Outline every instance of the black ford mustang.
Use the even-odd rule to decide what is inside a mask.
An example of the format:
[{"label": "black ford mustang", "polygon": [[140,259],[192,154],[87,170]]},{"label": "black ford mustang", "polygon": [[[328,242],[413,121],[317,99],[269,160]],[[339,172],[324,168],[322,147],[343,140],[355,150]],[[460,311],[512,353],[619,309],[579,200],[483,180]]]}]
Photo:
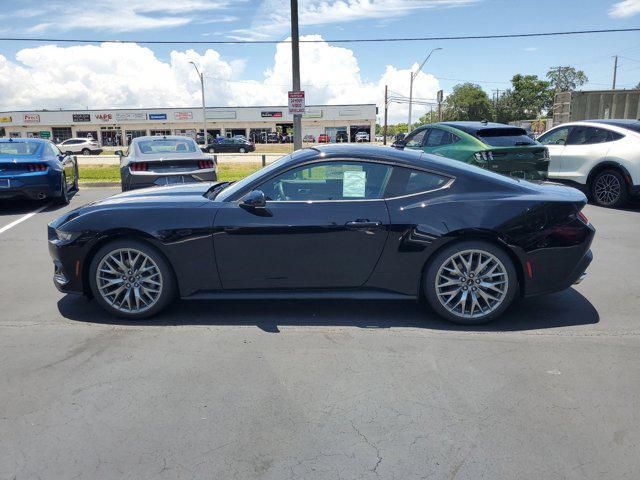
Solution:
[{"label": "black ford mustang", "polygon": [[580,191],[560,185],[536,184],[506,177],[459,162],[418,152],[371,146],[331,145],[300,150],[235,183],[198,183],[146,189],[120,194],[77,209],[53,221],[48,228],[50,251],[55,263],[54,283],[61,291],[93,296],[106,311],[129,319],[155,315],[176,296],[195,299],[278,297],[425,298],[438,315],[460,323],[482,323],[501,315],[517,295],[530,296],[563,290],[581,279],[592,258],[589,248],[595,231],[581,212],[587,200]]}]

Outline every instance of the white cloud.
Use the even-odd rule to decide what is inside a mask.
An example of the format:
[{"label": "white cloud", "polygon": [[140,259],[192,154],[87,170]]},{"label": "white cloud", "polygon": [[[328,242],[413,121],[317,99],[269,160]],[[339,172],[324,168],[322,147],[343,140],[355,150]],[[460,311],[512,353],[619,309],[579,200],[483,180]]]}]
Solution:
[{"label": "white cloud", "polygon": [[[332,24],[368,19],[387,19],[406,15],[414,11],[467,6],[477,3],[483,0],[301,0],[299,4],[299,22],[301,26]],[[265,39],[280,35],[289,30],[290,22],[290,0],[262,0],[261,4],[256,10],[255,16],[249,28],[234,30],[228,37],[236,39]]]},{"label": "white cloud", "polygon": [[620,18],[629,17],[640,13],[640,0],[624,0],[614,4],[609,11],[609,16],[616,18]]},{"label": "white cloud", "polygon": [[[216,11],[216,15],[230,4],[228,0],[94,0],[88,4],[85,0],[53,0],[36,9],[18,11],[19,16],[31,18],[35,23],[26,30],[32,33],[42,33],[48,31],[60,31],[60,29],[86,29],[96,31],[125,32],[162,28],[177,27],[192,23],[201,23],[202,13]],[[229,16],[223,16],[226,22],[234,20]]]},{"label": "white cloud", "polygon": [[[13,62],[0,55],[0,104],[6,109],[23,109],[160,107],[196,106],[200,105],[200,83],[191,61],[195,62],[205,72],[207,101],[208,106],[284,105],[291,81],[291,50],[289,42],[276,45],[273,66],[265,71],[261,80],[241,80],[246,66],[244,60],[225,60],[213,48],[201,53],[192,50],[172,51],[168,62],[157,58],[152,50],[135,44],[106,43],[99,45],[61,47],[50,45],[20,50]],[[377,103],[382,109],[384,84],[391,90],[407,95],[410,69],[388,65],[376,80],[367,80],[362,77],[357,59],[352,50],[320,42],[301,44],[301,80],[309,104]],[[421,72],[414,82],[414,98],[434,98],[440,84],[433,75]],[[391,122],[406,121],[407,105],[392,104],[390,111]],[[426,112],[427,106],[415,106],[414,119]],[[319,34],[302,38],[322,40]]]}]

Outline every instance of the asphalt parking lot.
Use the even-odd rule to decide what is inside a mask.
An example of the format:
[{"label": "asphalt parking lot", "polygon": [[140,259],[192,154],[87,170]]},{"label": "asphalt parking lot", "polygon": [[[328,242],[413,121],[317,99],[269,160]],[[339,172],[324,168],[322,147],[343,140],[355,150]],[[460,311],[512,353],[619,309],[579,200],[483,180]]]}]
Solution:
[{"label": "asphalt parking lot", "polygon": [[52,268],[47,249],[46,224],[64,211],[111,194],[116,189],[83,188],[69,206],[58,210],[33,203],[0,203],[0,479],[134,478],[139,479],[418,479],[423,478],[552,479],[640,479],[640,243],[640,206],[617,212],[590,206],[584,211],[598,230],[593,246],[594,260],[583,283],[565,292],[520,302],[498,321],[483,327],[458,327],[444,322],[411,301],[254,301],[180,302],[149,323],[129,323],[106,316],[93,302],[56,292],[51,280]]}]

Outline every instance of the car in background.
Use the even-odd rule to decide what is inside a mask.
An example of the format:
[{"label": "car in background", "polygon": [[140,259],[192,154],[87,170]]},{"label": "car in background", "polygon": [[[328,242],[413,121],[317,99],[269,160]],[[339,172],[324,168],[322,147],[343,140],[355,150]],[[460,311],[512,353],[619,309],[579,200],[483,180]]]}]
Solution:
[{"label": "car in background", "polygon": [[369,133],[362,131],[360,131],[355,134],[355,141],[358,142],[368,142],[370,139]]},{"label": "car in background", "polygon": [[78,166],[76,157],[62,153],[54,143],[48,140],[40,139],[0,138],[0,198],[6,198],[23,197],[35,200],[53,199],[57,203],[65,205],[70,201],[71,193],[78,190]]},{"label": "car in background", "polygon": [[640,120],[620,120],[608,119],[573,122],[562,124],[551,129],[540,136],[539,141],[548,148],[551,159],[549,170],[549,178],[558,181],[566,182],[586,192],[595,204],[605,207],[623,207],[630,199],[640,197]]},{"label": "car in background", "polygon": [[547,148],[529,137],[524,129],[503,124],[486,122],[460,122],[442,122],[421,126],[414,130],[403,139],[394,143],[393,147],[421,150],[425,152],[450,158],[506,175],[529,180],[547,180],[549,153]]},{"label": "car in background", "polygon": [[89,295],[110,314],[129,319],[142,319],[158,313],[177,296],[199,300],[277,298],[425,299],[438,315],[455,322],[467,324],[485,323],[502,315],[517,296],[528,297],[560,291],[581,280],[592,259],[590,248],[595,230],[581,212],[587,197],[576,189],[556,184],[524,182],[449,159],[410,150],[402,151],[377,146],[350,144],[303,148],[236,182],[178,185],[109,197],[62,216],[48,225],[49,250],[56,266],[54,283],[61,292]]},{"label": "car in background", "polygon": [[103,151],[99,142],[98,142],[92,138],[70,138],[56,145],[63,152],[69,154],[76,154],[80,153],[84,155],[99,154]]},{"label": "car in background", "polygon": [[133,139],[126,153],[115,151],[120,157],[121,186],[123,191],[141,188],[168,185],[179,183],[208,182],[217,180],[217,164],[212,158],[204,154],[192,138],[181,136],[144,136]]},{"label": "car in background", "polygon": [[345,131],[337,131],[335,139],[336,139],[336,143],[345,143],[349,142],[349,138],[347,132]]},{"label": "car in background", "polygon": [[310,143],[315,143],[316,141],[316,137],[315,139],[314,135],[308,134],[303,137],[303,142]]},{"label": "car in background", "polygon": [[210,153],[232,152],[243,153],[255,151],[255,145],[247,140],[243,137],[235,137],[231,138],[222,138],[219,142],[210,144],[203,151]]},{"label": "car in background", "polygon": [[318,143],[330,143],[331,140],[329,135],[327,134],[320,134],[318,137]]},{"label": "car in background", "polygon": [[272,132],[266,134],[266,143],[279,143],[280,141],[280,139],[278,133]]}]

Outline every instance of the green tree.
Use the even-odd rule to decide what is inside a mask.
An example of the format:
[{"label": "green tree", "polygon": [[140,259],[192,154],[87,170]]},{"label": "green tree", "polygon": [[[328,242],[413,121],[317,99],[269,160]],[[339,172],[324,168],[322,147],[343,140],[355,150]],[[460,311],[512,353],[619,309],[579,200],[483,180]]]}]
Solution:
[{"label": "green tree", "polygon": [[424,115],[420,117],[418,121],[414,124],[414,128],[421,125],[427,124],[434,123],[438,122],[438,115],[437,110],[433,110],[428,112]]},{"label": "green tree", "polygon": [[508,122],[514,120],[530,119],[537,118],[546,112],[553,104],[554,91],[551,87],[551,82],[539,79],[536,75],[525,75],[517,74],[511,79],[512,88],[507,90],[498,99],[496,103],[496,112],[497,120],[501,122]]},{"label": "green tree", "polygon": [[484,90],[479,85],[471,83],[465,83],[454,86],[451,94],[446,99],[443,106],[443,116],[445,120],[487,120],[492,118],[492,103]]},{"label": "green tree", "polygon": [[582,70],[577,70],[573,67],[569,66],[559,66],[551,68],[547,73],[546,76],[549,80],[552,88],[556,92],[560,92],[574,90],[588,82],[588,78]]}]

